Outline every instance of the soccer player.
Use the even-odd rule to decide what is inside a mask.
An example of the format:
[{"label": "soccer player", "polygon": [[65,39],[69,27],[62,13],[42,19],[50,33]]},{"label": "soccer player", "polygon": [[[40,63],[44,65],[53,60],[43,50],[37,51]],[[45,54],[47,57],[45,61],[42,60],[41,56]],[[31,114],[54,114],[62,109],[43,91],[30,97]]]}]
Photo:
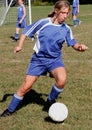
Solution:
[{"label": "soccer player", "polygon": [[82,52],[86,50],[87,48],[87,46],[83,44],[79,44],[75,39],[73,36],[71,28],[65,23],[65,21],[69,15],[70,9],[70,5],[68,1],[66,0],[60,0],[55,3],[54,11],[50,14],[48,16],[48,18],[46,18],[39,20],[28,26],[24,29],[22,33],[19,41],[17,46],[14,48],[14,52],[16,53],[21,52],[24,41],[27,36],[31,38],[34,34],[35,35],[37,40],[34,46],[34,52],[30,61],[26,75],[25,79],[21,86],[17,89],[16,93],[14,94],[12,99],[8,107],[1,115],[1,117],[5,117],[5,116],[13,114],[16,110],[16,109],[19,104],[23,99],[24,95],[31,89],[33,85],[36,81],[41,75],[46,75],[48,71],[51,74],[55,80],[55,81],[54,85],[53,85],[46,102],[48,106],[49,106],[55,102],[58,96],[64,89],[64,88],[66,81],[66,72],[62,58],[62,50],[61,52],[64,43],[66,42],[68,46],[70,46],[74,49],[80,52]]},{"label": "soccer player", "polygon": [[17,41],[19,38],[19,33],[20,29],[22,29],[26,27],[27,26],[26,17],[26,9],[24,3],[23,5],[23,0],[18,0],[17,14],[17,18],[16,27],[16,31],[14,37],[11,37],[13,41]]},{"label": "soccer player", "polygon": [[73,0],[72,9],[72,15],[74,26],[75,28],[76,26],[81,24],[81,19],[80,21],[78,17],[77,16],[77,15],[79,12],[79,0]]}]

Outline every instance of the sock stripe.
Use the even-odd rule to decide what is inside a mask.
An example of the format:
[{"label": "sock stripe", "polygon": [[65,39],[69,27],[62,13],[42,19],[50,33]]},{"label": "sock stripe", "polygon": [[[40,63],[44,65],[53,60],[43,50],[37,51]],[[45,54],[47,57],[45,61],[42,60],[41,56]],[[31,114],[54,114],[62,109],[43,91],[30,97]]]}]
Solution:
[{"label": "sock stripe", "polygon": [[14,97],[21,100],[24,98],[22,97],[21,97],[16,94],[14,94]]}]

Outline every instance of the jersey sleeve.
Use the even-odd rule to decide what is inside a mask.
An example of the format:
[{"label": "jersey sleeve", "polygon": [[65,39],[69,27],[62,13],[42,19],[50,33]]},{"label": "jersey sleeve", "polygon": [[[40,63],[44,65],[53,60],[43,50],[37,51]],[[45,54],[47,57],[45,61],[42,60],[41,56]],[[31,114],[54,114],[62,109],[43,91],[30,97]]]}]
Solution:
[{"label": "jersey sleeve", "polygon": [[48,19],[42,19],[40,20],[39,20],[26,27],[22,32],[22,34],[24,34],[29,37],[33,37],[38,30],[40,30],[41,27],[48,22]]},{"label": "jersey sleeve", "polygon": [[34,36],[35,33],[39,30],[41,25],[40,26],[41,21],[39,21],[41,20],[37,21],[30,25],[25,28],[22,32],[22,34],[26,35],[26,36],[30,37]]},{"label": "jersey sleeve", "polygon": [[77,42],[74,37],[72,33],[72,31],[70,27],[69,29],[66,36],[66,41],[68,46],[72,46],[76,44]]}]

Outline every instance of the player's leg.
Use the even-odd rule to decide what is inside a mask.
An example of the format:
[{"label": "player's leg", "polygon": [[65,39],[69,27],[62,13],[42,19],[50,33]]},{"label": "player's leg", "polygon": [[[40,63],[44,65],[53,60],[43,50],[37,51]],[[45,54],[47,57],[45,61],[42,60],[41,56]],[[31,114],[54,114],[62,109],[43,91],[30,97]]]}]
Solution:
[{"label": "player's leg", "polygon": [[77,17],[76,14],[77,16],[77,8],[73,8],[72,12],[73,24],[75,28],[77,25],[77,19],[76,21]]},{"label": "player's leg", "polygon": [[16,92],[17,95],[20,96],[24,96],[31,88],[34,83],[38,78],[38,76],[35,76],[27,75],[24,82],[23,83],[18,89]]},{"label": "player's leg", "polygon": [[16,31],[14,37],[16,41],[19,39],[19,32],[20,28],[18,27],[16,27]]},{"label": "player's leg", "polygon": [[73,19],[74,27],[76,27],[77,26],[76,15],[73,15]]},{"label": "player's leg", "polygon": [[64,67],[59,67],[55,69],[51,72],[51,73],[55,79],[56,83],[55,81],[55,85],[53,85],[50,93],[47,100],[51,101],[55,101],[55,100],[62,91],[63,91],[65,83],[66,83],[66,71]]},{"label": "player's leg", "polygon": [[77,17],[76,18],[77,24],[80,25],[82,21]]},{"label": "player's leg", "polygon": [[18,39],[19,41],[19,34],[20,28],[16,27],[15,33],[14,36],[9,37],[13,40],[11,41],[16,41],[16,43]]}]

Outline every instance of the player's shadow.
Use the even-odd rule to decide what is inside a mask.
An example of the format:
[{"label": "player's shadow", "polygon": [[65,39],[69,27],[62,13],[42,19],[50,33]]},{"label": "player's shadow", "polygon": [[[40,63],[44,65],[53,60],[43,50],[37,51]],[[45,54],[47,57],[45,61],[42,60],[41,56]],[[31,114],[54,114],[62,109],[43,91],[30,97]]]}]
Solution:
[{"label": "player's shadow", "polygon": [[59,122],[52,120],[49,116],[44,119],[47,123],[48,122],[56,124],[63,124],[65,122],[63,121]]},{"label": "player's shadow", "polygon": [[[44,95],[45,96],[49,96],[46,94],[37,93],[35,90],[31,89],[27,94],[26,93],[22,101],[19,105],[16,110],[17,111],[23,107],[27,106],[29,104],[34,103],[35,105],[35,103],[43,106],[46,104],[45,100],[41,97]],[[1,101],[0,99],[0,103],[3,102],[5,102],[9,96],[13,96],[13,94],[5,94],[2,99]]]},{"label": "player's shadow", "polygon": [[9,96],[13,96],[13,94],[5,94],[2,99],[1,101],[0,99],[0,103],[5,102]]},{"label": "player's shadow", "polygon": [[31,89],[24,97],[23,101],[20,103],[17,109],[17,110],[31,103],[38,104],[44,106],[45,102],[45,101],[42,97],[43,95],[46,96],[48,95],[46,94],[37,93],[35,90]]}]

